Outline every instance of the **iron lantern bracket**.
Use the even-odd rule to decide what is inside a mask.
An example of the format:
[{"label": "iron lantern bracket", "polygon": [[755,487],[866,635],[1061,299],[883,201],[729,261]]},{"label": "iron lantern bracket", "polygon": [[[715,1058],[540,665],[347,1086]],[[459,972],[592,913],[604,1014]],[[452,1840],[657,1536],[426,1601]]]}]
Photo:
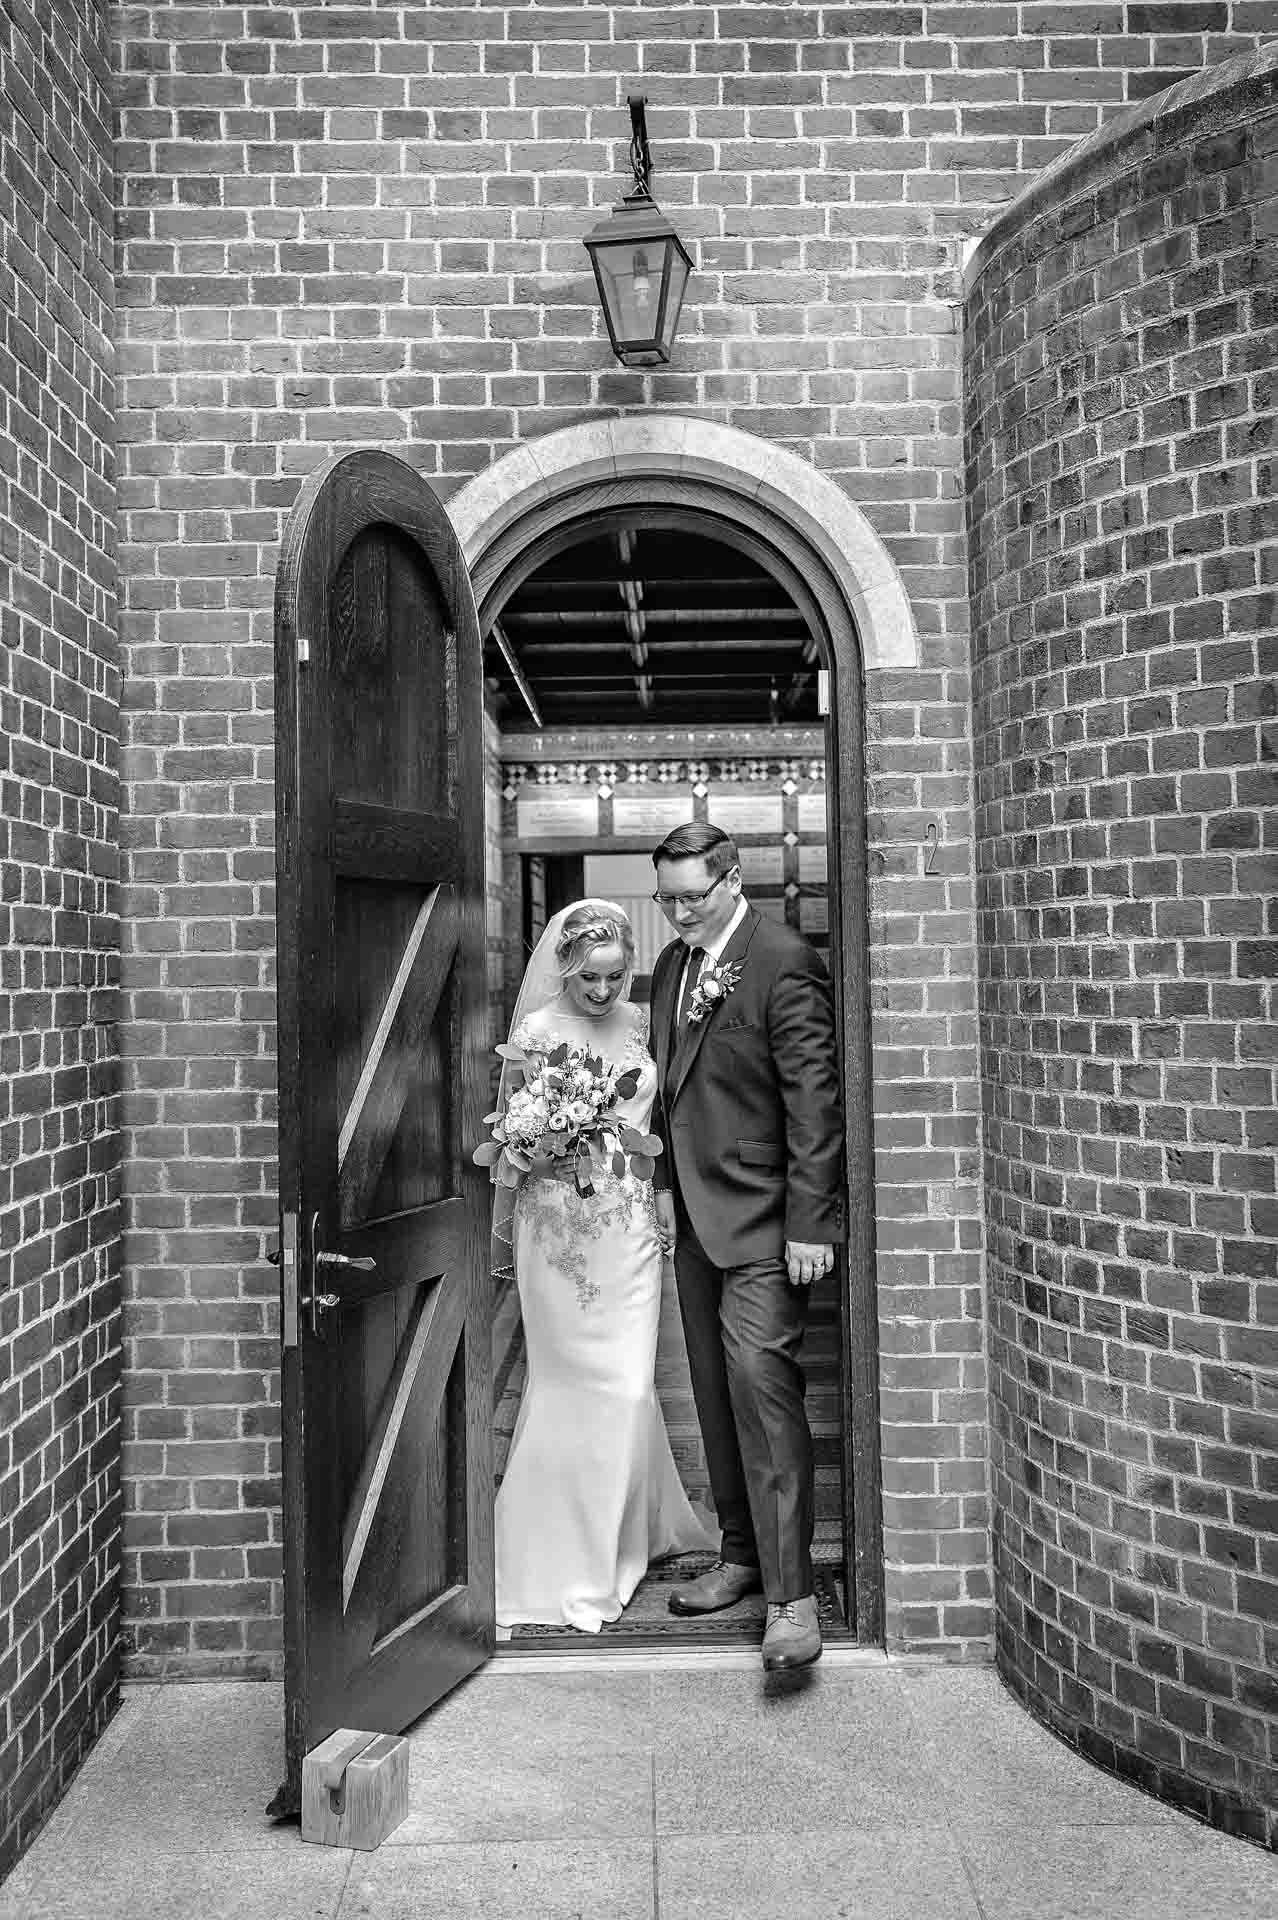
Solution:
[{"label": "iron lantern bracket", "polygon": [[633,177],[633,186],[623,197],[625,203],[651,199],[650,185],[652,165],[646,125],[646,108],[647,96],[642,94],[629,94],[628,101],[632,127],[629,156]]}]

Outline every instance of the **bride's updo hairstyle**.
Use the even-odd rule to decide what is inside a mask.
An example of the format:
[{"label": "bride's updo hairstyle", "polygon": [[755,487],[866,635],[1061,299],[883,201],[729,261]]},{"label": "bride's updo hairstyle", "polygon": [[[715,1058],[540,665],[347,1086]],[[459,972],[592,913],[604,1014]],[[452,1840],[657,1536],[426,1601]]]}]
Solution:
[{"label": "bride's updo hairstyle", "polygon": [[595,903],[582,902],[565,917],[555,948],[556,963],[561,978],[568,978],[582,970],[595,947],[614,944],[621,948],[628,973],[634,971],[636,953],[633,932],[629,921],[623,915],[605,910]]}]

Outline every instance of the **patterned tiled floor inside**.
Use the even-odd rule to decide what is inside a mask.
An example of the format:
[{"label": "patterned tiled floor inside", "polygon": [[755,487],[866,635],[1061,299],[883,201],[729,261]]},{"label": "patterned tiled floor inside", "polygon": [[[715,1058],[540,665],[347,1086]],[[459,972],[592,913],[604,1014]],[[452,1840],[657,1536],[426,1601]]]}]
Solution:
[{"label": "patterned tiled floor inside", "polygon": [[412,1730],[411,1815],[378,1852],[361,1855],[302,1843],[296,1824],[271,1825],[262,1812],[281,1776],[281,1692],[267,1684],[136,1686],[70,1793],[0,1893],[0,1920],[452,1920],[901,1920],[1272,1920],[1278,1909],[1278,1858],[1206,1830],[1091,1768],[1030,1721],[988,1670],[898,1666],[861,1654],[829,1655],[803,1690],[769,1693],[753,1658],[707,1654],[654,1659],[596,1654],[571,1660],[500,1657]]}]

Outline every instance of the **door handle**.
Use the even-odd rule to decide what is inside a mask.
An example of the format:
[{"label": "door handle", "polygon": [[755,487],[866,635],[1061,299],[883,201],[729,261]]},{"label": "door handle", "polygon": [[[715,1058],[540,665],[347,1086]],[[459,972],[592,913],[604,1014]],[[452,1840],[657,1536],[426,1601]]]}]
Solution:
[{"label": "door handle", "polygon": [[323,1266],[350,1269],[365,1272],[376,1271],[376,1261],[371,1257],[353,1257],[337,1252],[325,1250],[316,1250],[314,1257],[316,1266]]},{"label": "door handle", "polygon": [[303,1304],[308,1308],[312,1334],[319,1335],[321,1313],[343,1305],[340,1293],[321,1290],[318,1281],[319,1272],[324,1268],[368,1273],[376,1270],[376,1261],[371,1257],[354,1257],[318,1247],[319,1214],[317,1210],[311,1215],[310,1231],[311,1263],[309,1293]]}]

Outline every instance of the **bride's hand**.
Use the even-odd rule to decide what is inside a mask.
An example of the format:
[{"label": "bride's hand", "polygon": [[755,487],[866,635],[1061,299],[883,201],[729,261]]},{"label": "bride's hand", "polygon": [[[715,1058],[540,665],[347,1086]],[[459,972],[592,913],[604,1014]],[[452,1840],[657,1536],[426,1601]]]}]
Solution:
[{"label": "bride's hand", "polygon": [[668,1190],[659,1190],[654,1195],[656,1214],[657,1235],[663,1256],[668,1256],[673,1252],[677,1238],[673,1198]]}]

